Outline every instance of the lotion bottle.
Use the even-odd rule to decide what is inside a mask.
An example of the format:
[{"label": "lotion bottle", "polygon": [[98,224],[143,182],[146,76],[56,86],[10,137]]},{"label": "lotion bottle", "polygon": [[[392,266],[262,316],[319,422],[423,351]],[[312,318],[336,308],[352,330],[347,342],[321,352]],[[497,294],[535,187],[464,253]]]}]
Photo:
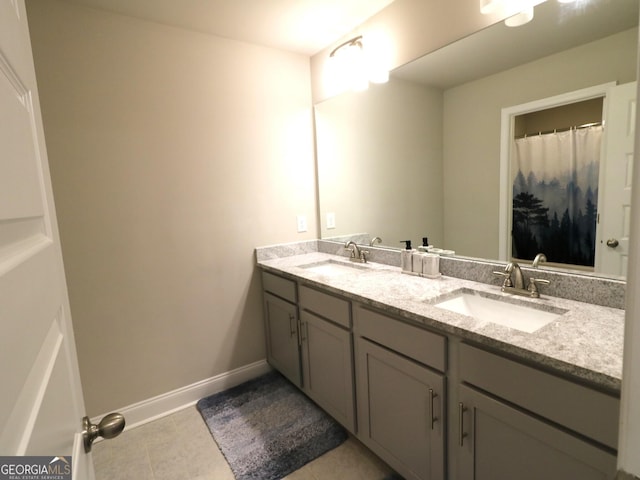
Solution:
[{"label": "lotion bottle", "polygon": [[425,253],[423,261],[423,276],[430,278],[438,278],[440,275],[439,268],[439,264],[440,256],[436,254],[432,253]]},{"label": "lotion bottle", "polygon": [[422,275],[423,272],[424,256],[427,255],[426,253],[418,250],[414,250],[412,256],[412,272],[417,275]]}]

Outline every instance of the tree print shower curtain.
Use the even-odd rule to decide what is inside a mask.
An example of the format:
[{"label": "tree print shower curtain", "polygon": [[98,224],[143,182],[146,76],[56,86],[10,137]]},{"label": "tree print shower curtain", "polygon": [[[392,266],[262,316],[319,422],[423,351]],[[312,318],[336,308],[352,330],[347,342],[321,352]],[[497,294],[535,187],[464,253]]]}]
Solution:
[{"label": "tree print shower curtain", "polygon": [[545,253],[549,262],[594,267],[599,169],[603,126],[593,126],[554,133],[535,135],[516,139],[512,163],[513,181],[512,236],[512,257],[531,261],[539,251]]}]

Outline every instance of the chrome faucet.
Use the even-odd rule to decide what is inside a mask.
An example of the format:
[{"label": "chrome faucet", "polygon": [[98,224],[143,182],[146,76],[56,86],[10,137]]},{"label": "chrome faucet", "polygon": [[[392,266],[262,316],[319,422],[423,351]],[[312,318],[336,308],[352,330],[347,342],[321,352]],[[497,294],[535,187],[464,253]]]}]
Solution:
[{"label": "chrome faucet", "polygon": [[375,243],[381,244],[382,240],[381,237],[377,236],[370,240],[370,246],[374,246]]},{"label": "chrome faucet", "polygon": [[348,241],[345,245],[344,249],[351,251],[350,261],[354,262],[365,263],[367,262],[366,255],[370,253],[365,250],[361,250],[357,244],[352,241]]},{"label": "chrome faucet", "polygon": [[[504,271],[494,271],[493,274],[504,277],[504,281],[501,290],[506,293],[511,293],[535,298],[539,298],[540,294],[537,286],[542,284],[546,285],[550,284],[549,280],[541,279],[530,277],[527,288],[524,287],[524,277],[520,267],[517,262],[511,262],[506,265]],[[536,263],[536,269],[538,263],[543,260],[536,257],[539,260]],[[544,254],[541,254],[544,258]]]},{"label": "chrome faucet", "polygon": [[505,272],[509,273],[510,277],[513,273],[513,283],[512,287],[515,289],[524,290],[524,278],[520,267],[518,263],[514,262],[510,262],[505,268]]}]

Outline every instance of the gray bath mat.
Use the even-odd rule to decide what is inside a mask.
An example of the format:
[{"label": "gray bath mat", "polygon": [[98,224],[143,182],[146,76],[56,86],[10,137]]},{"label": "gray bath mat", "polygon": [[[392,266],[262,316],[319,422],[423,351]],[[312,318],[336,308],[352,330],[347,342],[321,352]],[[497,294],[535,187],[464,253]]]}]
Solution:
[{"label": "gray bath mat", "polygon": [[230,466],[237,480],[276,480],[284,477],[314,459],[344,442],[348,436],[346,430],[325,413],[288,381],[277,372],[272,372],[233,388],[200,400],[197,407]]}]

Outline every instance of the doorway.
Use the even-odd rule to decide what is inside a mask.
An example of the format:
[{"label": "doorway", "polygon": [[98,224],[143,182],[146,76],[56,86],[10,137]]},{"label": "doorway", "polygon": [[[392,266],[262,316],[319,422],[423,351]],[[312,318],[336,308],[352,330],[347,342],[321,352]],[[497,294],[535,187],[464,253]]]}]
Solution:
[{"label": "doorway", "polygon": [[599,176],[603,130],[603,110],[604,96],[514,116],[514,143],[511,156],[512,190],[512,204],[511,258],[515,260],[532,261],[538,252],[544,252],[549,263],[580,269],[594,270],[595,261]]}]

